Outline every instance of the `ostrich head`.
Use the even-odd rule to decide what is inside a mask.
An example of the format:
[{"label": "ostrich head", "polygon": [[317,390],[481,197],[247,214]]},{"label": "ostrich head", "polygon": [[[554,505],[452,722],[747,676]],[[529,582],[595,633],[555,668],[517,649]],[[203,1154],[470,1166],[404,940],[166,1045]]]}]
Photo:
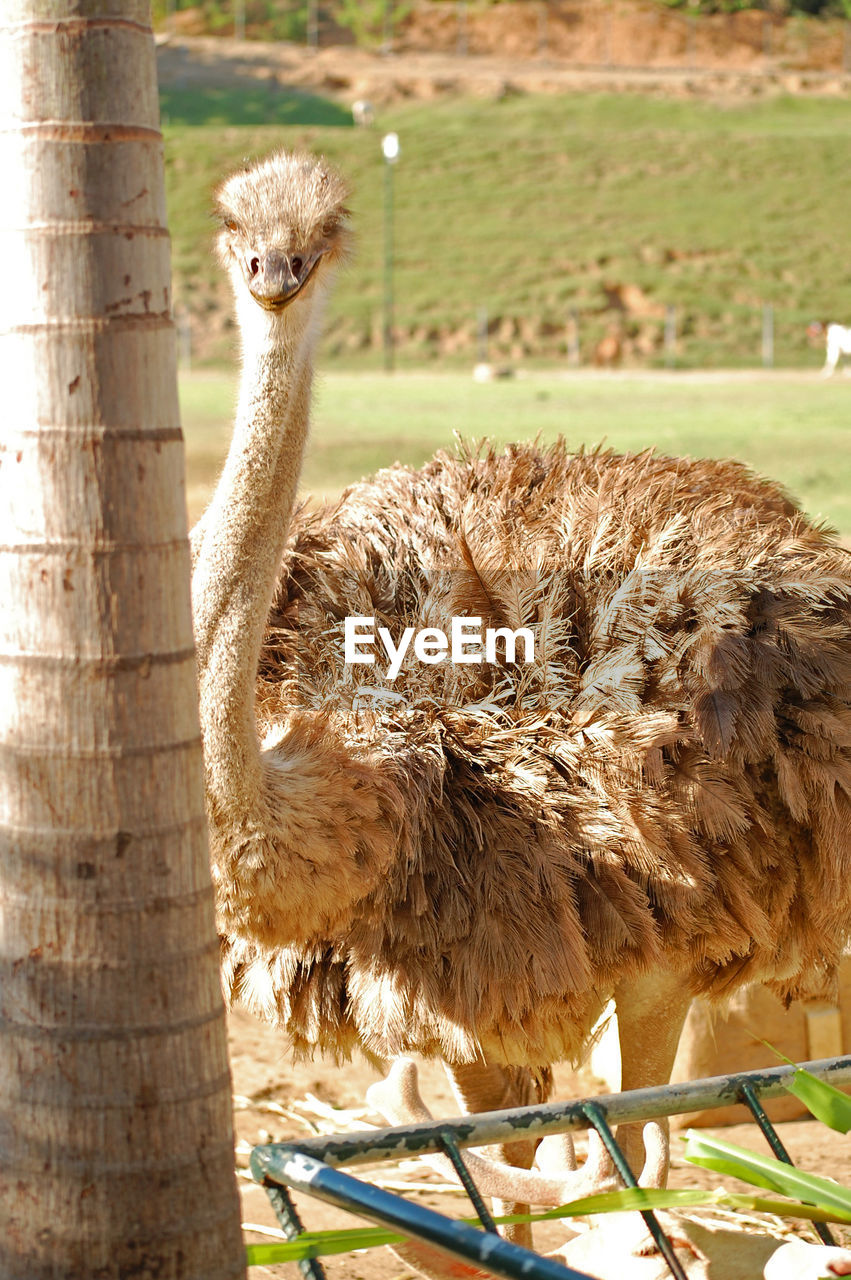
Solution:
[{"label": "ostrich head", "polygon": [[248,302],[265,311],[271,325],[290,322],[289,306],[298,297],[316,297],[321,280],[334,274],[328,269],[343,258],[351,242],[346,205],[347,190],[342,178],[322,161],[306,155],[281,152],[227,179],[216,192],[216,208],[222,224],[218,239],[219,255],[230,275],[242,320]]}]

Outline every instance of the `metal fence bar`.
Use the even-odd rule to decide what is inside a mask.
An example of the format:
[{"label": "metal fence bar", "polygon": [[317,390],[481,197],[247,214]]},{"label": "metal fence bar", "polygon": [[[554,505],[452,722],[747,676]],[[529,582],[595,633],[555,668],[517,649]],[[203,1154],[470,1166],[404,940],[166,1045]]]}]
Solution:
[{"label": "metal fence bar", "polygon": [[[528,1139],[590,1127],[582,1100],[495,1111],[451,1119],[390,1127],[365,1133],[340,1134],[302,1139],[295,1143],[271,1144],[263,1150],[288,1154],[295,1150],[315,1157],[334,1167],[400,1159],[427,1152],[442,1153],[442,1133],[449,1125],[459,1147],[492,1145],[516,1140],[519,1132]],[[600,1096],[593,1100],[603,1109],[610,1125],[641,1121],[692,1111],[718,1108],[739,1102],[743,1084],[750,1084],[762,1099],[783,1095],[785,1082],[799,1068],[785,1065],[777,1068],[713,1077],[699,1081]],[[834,1084],[851,1083],[851,1055],[801,1064],[807,1071]]]},{"label": "metal fence bar", "polygon": [[774,309],[770,303],[764,305],[762,323],[762,363],[765,368],[771,368],[774,364]]},{"label": "metal fence bar", "polygon": [[[284,1234],[288,1240],[295,1240],[304,1230],[302,1222],[286,1186],[276,1183],[265,1185],[272,1206]],[[326,1272],[317,1258],[307,1258],[299,1261],[297,1265],[302,1276],[307,1280],[326,1280]]]},{"label": "metal fence bar", "polygon": [[[637,1187],[638,1183],[623,1154],[607,1122],[603,1111],[596,1101],[590,1101],[584,1104],[584,1111],[603,1143],[626,1187],[631,1188]],[[675,1280],[688,1280],[685,1271],[676,1256],[671,1242],[661,1227],[653,1210],[641,1210],[641,1215],[657,1248],[664,1259]]]},{"label": "metal fence bar", "polygon": [[251,1170],[255,1179],[269,1189],[282,1181],[295,1189],[388,1227],[407,1237],[413,1236],[453,1256],[483,1268],[492,1274],[510,1280],[592,1280],[584,1273],[575,1271],[493,1234],[452,1219],[369,1184],[295,1150],[287,1150],[276,1143],[276,1148],[256,1147],[251,1155]]},{"label": "metal fence bar", "polygon": [[[628,1188],[638,1185],[608,1123],[637,1122],[693,1110],[713,1109],[734,1102],[745,1102],[778,1158],[792,1163],[758,1099],[784,1093],[784,1083],[799,1067],[789,1066],[716,1077],[686,1084],[660,1087],[541,1107],[525,1107],[435,1122],[375,1130],[367,1134],[337,1135],[255,1147],[250,1161],[253,1178],[264,1185],[287,1237],[296,1238],[303,1229],[286,1187],[292,1187],[442,1250],[451,1256],[472,1263],[505,1280],[590,1280],[584,1275],[500,1238],[457,1148],[503,1141],[522,1131],[527,1138],[593,1126]],[[448,1154],[484,1225],[485,1232],[444,1216],[357,1179],[331,1166],[394,1159],[427,1152]],[[675,1280],[686,1280],[685,1273],[654,1213],[639,1211]],[[803,1064],[810,1073],[835,1084],[851,1081],[851,1055]],[[324,1280],[323,1268],[314,1258],[298,1263],[306,1280]]]},{"label": "metal fence bar", "polygon": [[497,1228],[469,1171],[454,1140],[452,1132],[448,1130],[443,1132],[443,1146],[447,1155],[479,1218],[485,1230],[493,1233],[497,1233]]},{"label": "metal fence bar", "polygon": [[[747,1105],[776,1158],[789,1165],[794,1164],[790,1156],[750,1084],[746,1083],[742,1085],[740,1094],[742,1101]],[[824,1244],[834,1246],[836,1242],[829,1228],[823,1223],[814,1222],[812,1225]]]}]

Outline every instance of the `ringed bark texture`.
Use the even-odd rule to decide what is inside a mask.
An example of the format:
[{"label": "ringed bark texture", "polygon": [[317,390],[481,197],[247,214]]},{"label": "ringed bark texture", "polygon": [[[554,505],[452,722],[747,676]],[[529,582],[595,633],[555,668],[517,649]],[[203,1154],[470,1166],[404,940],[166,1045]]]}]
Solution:
[{"label": "ringed bark texture", "polygon": [[0,474],[0,823],[0,1276],[40,1280],[44,1277],[231,1277],[244,1273],[233,1159],[230,1083],[207,848],[189,584],[189,560],[155,69],[149,5],[138,0],[13,0],[5,5],[0,58],[0,148],[7,180],[0,212],[4,424]]}]

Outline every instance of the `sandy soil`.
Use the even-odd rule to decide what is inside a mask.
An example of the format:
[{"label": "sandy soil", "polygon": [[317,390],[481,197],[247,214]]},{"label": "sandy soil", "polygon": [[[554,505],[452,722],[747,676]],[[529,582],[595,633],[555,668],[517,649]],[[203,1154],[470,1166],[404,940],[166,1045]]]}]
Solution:
[{"label": "sandy soil", "polygon": [[363,49],[337,47],[314,50],[291,44],[236,41],[224,38],[175,36],[161,36],[158,45],[158,72],[162,86],[231,87],[240,82],[276,82],[282,87],[311,90],[347,103],[365,98],[377,106],[412,99],[424,100],[461,95],[498,99],[513,93],[559,94],[581,92],[644,92],[669,97],[696,96],[734,100],[772,93],[810,93],[840,96],[846,93],[851,76],[838,68],[801,68],[780,66],[579,66],[556,58],[520,59],[492,52],[467,57],[442,51],[407,51],[385,55]]},{"label": "sandy soil", "polygon": [[[511,1],[497,5],[468,7],[462,20],[455,4],[419,5],[394,34],[391,51],[372,50],[336,43],[317,49],[289,43],[204,36],[198,9],[181,11],[158,37],[158,72],[162,85],[208,87],[263,82],[318,92],[348,104],[366,98],[376,106],[404,100],[463,95],[499,98],[511,93],[646,92],[668,96],[696,95],[732,99],[779,92],[842,95],[850,84],[849,24],[784,20],[774,13],[754,11],[705,17],[696,23],[684,14],[639,0],[599,0],[543,5]],[[336,31],[333,39],[346,39],[346,32]]]},{"label": "sandy soil", "polygon": [[[363,1114],[366,1089],[378,1077],[369,1065],[357,1061],[340,1068],[320,1061],[293,1065],[282,1035],[239,1009],[229,1016],[229,1036],[236,1102],[235,1120],[244,1222],[273,1228],[277,1225],[264,1190],[251,1181],[246,1169],[251,1145],[307,1134],[312,1121],[326,1124],[326,1132],[348,1128],[350,1109]],[[809,1120],[779,1125],[782,1139],[797,1164],[851,1186],[851,1138],[836,1134]],[[324,1260],[329,1280],[412,1280],[414,1274],[385,1248],[366,1253],[341,1255]],[[439,1064],[421,1064],[421,1092],[435,1115],[449,1116],[458,1113]],[[410,1193],[414,1200],[455,1216],[470,1213],[462,1195],[437,1189],[441,1179],[424,1168],[413,1176],[418,1184],[435,1184],[436,1190]],[[306,1227],[314,1229],[356,1225],[356,1219],[310,1198],[295,1196]],[[671,1186],[714,1186],[725,1180],[686,1164],[676,1153],[679,1145],[675,1138]],[[730,1141],[762,1151],[765,1145],[753,1125],[739,1125],[713,1131]],[[543,1252],[557,1248],[565,1241],[565,1229],[556,1223],[536,1227],[536,1248]],[[556,1077],[556,1097],[580,1096],[588,1091],[569,1069],[559,1068]],[[265,1276],[296,1280],[299,1271],[294,1265],[251,1268],[252,1280]],[[343,1114],[323,1119],[311,1097]],[[246,1229],[246,1240],[260,1242],[271,1237]],[[380,1117],[366,1113],[364,1118],[380,1125]]]}]

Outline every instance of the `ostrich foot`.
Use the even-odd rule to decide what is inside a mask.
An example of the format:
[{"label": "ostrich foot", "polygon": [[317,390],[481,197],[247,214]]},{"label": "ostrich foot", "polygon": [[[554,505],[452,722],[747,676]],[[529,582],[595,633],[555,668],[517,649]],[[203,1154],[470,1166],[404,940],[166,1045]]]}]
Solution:
[{"label": "ostrich foot", "polygon": [[[524,1169],[488,1158],[480,1149],[467,1149],[464,1153],[465,1162],[480,1191],[495,1198],[548,1206],[562,1205],[585,1195],[619,1185],[604,1148],[595,1135],[589,1135],[589,1155],[582,1167],[577,1169],[572,1141],[562,1134],[541,1140],[536,1158],[537,1169]],[[431,1122],[434,1118],[419,1094],[417,1067],[411,1059],[399,1058],[393,1064],[387,1077],[368,1089],[367,1102],[392,1124]],[[420,1158],[452,1181],[457,1181],[452,1166],[446,1157],[428,1154]]]},{"label": "ostrich foot", "polygon": [[[546,1136],[539,1144],[533,1169],[525,1169],[488,1158],[483,1150],[466,1149],[464,1160],[480,1192],[497,1199],[546,1206],[563,1205],[597,1192],[622,1185],[598,1136],[592,1131],[589,1135],[588,1158],[579,1168],[570,1134]],[[368,1103],[392,1124],[431,1122],[433,1118],[419,1093],[416,1063],[402,1057],[394,1062],[387,1077],[369,1088],[367,1096]],[[447,1280],[452,1275],[474,1276],[476,1270],[451,1271],[446,1259],[436,1251],[424,1254],[422,1249],[403,1246],[393,1251],[430,1280]],[[629,1258],[655,1249],[642,1219],[633,1214],[618,1217],[618,1254]],[[640,1182],[654,1185],[662,1152],[667,1153],[667,1133],[654,1121],[643,1127],[645,1159]],[[457,1182],[451,1163],[441,1155],[425,1155],[420,1158],[443,1176]],[[611,1227],[606,1235],[611,1242]]]}]

